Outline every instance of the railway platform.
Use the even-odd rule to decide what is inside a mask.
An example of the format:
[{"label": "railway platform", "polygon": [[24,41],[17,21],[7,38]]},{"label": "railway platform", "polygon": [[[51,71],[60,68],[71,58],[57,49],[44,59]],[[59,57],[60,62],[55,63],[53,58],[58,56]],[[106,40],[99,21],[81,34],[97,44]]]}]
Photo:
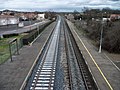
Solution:
[{"label": "railway platform", "polygon": [[74,24],[69,21],[67,21],[68,24],[71,30],[80,50],[81,50],[83,56],[87,63],[89,68],[92,73],[93,77],[95,80],[97,84],[99,89],[102,90],[119,90],[120,88],[120,72],[119,68],[115,68],[117,67],[106,57],[104,53],[98,53],[98,51],[95,46],[92,45],[90,41],[91,40],[89,40],[82,34],[77,29],[74,25]]},{"label": "railway platform", "polygon": [[10,62],[10,60],[6,61],[4,64],[0,65],[0,90],[19,90],[28,73],[30,70],[30,69],[32,66],[35,60],[42,48],[45,42],[49,36],[55,26],[55,23],[57,22],[54,22],[48,26],[42,33],[35,41],[35,42],[30,45],[31,46],[27,45],[22,47],[19,52],[21,53],[18,55],[14,55],[13,58],[13,62]]}]

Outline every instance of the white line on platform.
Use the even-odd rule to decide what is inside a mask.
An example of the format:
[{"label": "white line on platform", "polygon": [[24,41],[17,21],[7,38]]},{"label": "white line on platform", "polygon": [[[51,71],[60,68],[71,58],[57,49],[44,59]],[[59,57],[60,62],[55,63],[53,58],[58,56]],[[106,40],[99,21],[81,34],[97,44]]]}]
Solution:
[{"label": "white line on platform", "polygon": [[110,61],[118,70],[119,72],[120,70],[120,68],[116,66],[110,58],[104,53],[104,55],[109,59],[107,60],[111,60]]}]

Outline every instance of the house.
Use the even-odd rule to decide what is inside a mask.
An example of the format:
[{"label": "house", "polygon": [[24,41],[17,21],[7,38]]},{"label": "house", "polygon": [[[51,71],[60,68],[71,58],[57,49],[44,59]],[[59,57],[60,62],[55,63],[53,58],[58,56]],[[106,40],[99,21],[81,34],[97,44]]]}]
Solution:
[{"label": "house", "polygon": [[12,25],[20,23],[19,22],[19,18],[15,16],[5,15],[0,15],[0,26],[7,25]]},{"label": "house", "polygon": [[102,18],[102,20],[103,22],[110,21],[110,18]]},{"label": "house", "polygon": [[39,20],[44,20],[45,18],[45,14],[44,13],[42,14],[38,14],[37,20],[38,19]]},{"label": "house", "polygon": [[20,17],[20,22],[21,20],[24,21],[31,20],[35,20],[37,18],[37,14],[30,12],[26,13],[18,13],[16,16]]},{"label": "house", "polygon": [[114,20],[112,21],[119,19],[120,19],[120,14],[111,14],[110,16],[110,20]]},{"label": "house", "polygon": [[9,10],[3,10],[2,13],[2,15],[10,15],[12,12]]},{"label": "house", "polygon": [[67,17],[68,20],[74,20],[74,15],[72,14],[68,14]]}]

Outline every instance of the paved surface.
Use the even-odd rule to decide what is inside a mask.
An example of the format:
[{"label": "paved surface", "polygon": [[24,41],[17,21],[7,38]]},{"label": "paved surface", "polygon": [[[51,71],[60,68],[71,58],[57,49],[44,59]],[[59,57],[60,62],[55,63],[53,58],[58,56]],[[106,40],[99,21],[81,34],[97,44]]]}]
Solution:
[{"label": "paved surface", "polygon": [[[19,29],[21,28],[17,26],[19,25],[7,25],[9,26],[6,25],[4,26],[0,26],[0,33],[3,32],[13,30]],[[39,20],[34,20],[36,21],[21,21],[25,24],[23,25],[26,26],[40,22]]]},{"label": "paved surface", "polygon": [[50,33],[54,27],[55,26],[55,22],[53,23],[45,29],[43,33],[40,36],[32,45],[33,46],[24,46],[24,47],[20,49],[20,55],[17,55],[13,56],[13,62],[9,62],[11,61],[9,60],[3,64],[1,65],[0,66],[0,90],[19,90],[24,80],[27,75],[37,56],[45,42],[47,38],[50,34]]},{"label": "paved surface", "polygon": [[119,70],[120,70],[120,54],[109,53],[105,51],[104,52],[105,56],[116,65]]},{"label": "paved surface", "polygon": [[[29,31],[35,29],[39,24],[39,26],[44,24],[50,21],[48,20],[47,20],[40,22],[38,22],[34,23],[36,22],[30,24],[32,25],[30,25],[27,23],[25,24],[29,26],[25,26],[22,28],[18,28],[14,26],[8,26],[8,28],[7,29],[0,27],[0,35],[13,34],[17,34]],[[7,27],[7,26],[6,25],[6,27]]]},{"label": "paved surface", "polygon": [[97,83],[99,88],[102,90],[120,90],[120,72],[113,64],[104,54],[104,53],[99,54],[97,49],[90,43],[92,42],[88,42],[90,41],[78,31],[71,22],[68,21],[68,23],[72,32],[79,47],[82,52],[83,55],[88,64],[89,68],[90,68],[93,75]]}]

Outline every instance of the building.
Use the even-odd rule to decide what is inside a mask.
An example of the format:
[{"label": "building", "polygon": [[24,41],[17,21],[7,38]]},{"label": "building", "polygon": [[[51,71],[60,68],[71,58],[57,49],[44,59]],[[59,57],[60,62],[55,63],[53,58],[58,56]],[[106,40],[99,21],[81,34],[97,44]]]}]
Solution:
[{"label": "building", "polygon": [[15,16],[5,15],[0,15],[0,26],[7,25],[12,25],[20,23],[19,22],[19,18]]},{"label": "building", "polygon": [[102,18],[102,20],[103,22],[110,21],[110,18]]},{"label": "building", "polygon": [[45,18],[45,14],[44,13],[42,14],[38,14],[37,20],[38,19],[39,20],[44,20]]},{"label": "building", "polygon": [[24,13],[20,13],[14,14],[20,18],[20,21],[25,21],[32,20],[36,20],[37,16],[37,14],[31,12],[28,12]]},{"label": "building", "polygon": [[74,20],[74,15],[72,14],[68,14],[67,17],[68,20]]},{"label": "building", "polygon": [[120,19],[120,14],[111,14],[110,16],[110,20],[115,20]]}]

